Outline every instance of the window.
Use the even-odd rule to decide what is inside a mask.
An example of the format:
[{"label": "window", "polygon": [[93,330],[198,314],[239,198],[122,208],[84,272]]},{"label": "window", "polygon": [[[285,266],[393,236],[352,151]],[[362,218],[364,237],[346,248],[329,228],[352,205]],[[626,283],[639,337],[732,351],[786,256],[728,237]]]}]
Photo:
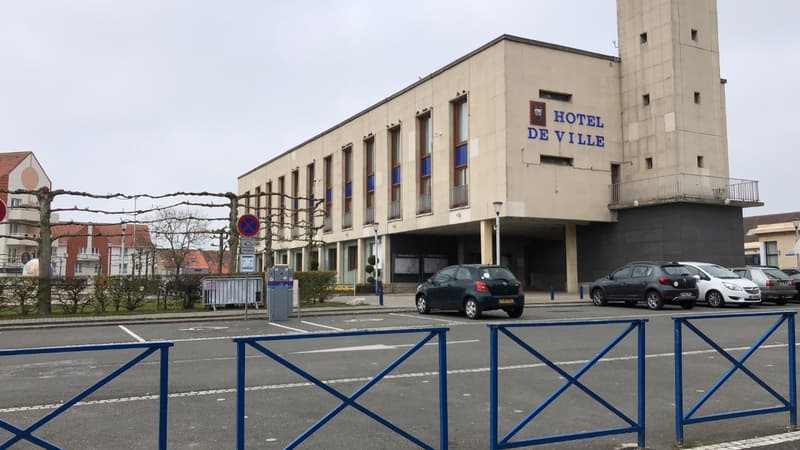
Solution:
[{"label": "window", "polygon": [[343,150],[344,178],[344,191],[343,196],[344,200],[343,205],[343,228],[350,228],[352,225],[352,168],[352,147],[350,146]]},{"label": "window", "polygon": [[748,265],[761,265],[760,260],[760,255],[756,253],[757,254],[746,254],[745,257],[745,264]]},{"label": "window", "polygon": [[699,155],[697,157],[697,167],[699,168],[703,168],[704,166],[704,160],[703,156]]},{"label": "window", "polygon": [[364,184],[365,188],[365,214],[364,223],[374,223],[375,199],[375,142],[374,137],[369,137],[364,142],[365,172]]},{"label": "window", "polygon": [[291,185],[292,207],[292,215],[291,220],[293,227],[297,227],[299,220],[299,173],[298,169],[291,172],[291,179],[292,187]]},{"label": "window", "polygon": [[453,186],[451,202],[451,206],[455,207],[460,206],[468,205],[468,161],[469,113],[467,98],[463,97],[453,102],[453,137],[454,141],[453,160]]},{"label": "window", "polygon": [[10,232],[13,236],[15,234],[19,234],[19,224],[17,223],[11,223],[10,226]]},{"label": "window", "polygon": [[632,277],[636,278],[647,277],[651,274],[652,270],[652,267],[648,266],[635,266],[633,269],[632,273]]},{"label": "window", "polygon": [[308,207],[309,221],[313,216],[312,210],[313,211],[315,207],[314,185],[315,183],[315,165],[316,164],[312,163],[307,166],[307,171],[306,196],[308,200]]},{"label": "window", "polygon": [[653,158],[651,157],[647,157],[645,160],[646,169],[650,170],[651,169],[653,168]]},{"label": "window", "polygon": [[698,40],[698,30],[696,29],[691,29],[691,40],[697,42]]},{"label": "window", "polygon": [[391,180],[390,203],[390,218],[397,218],[401,216],[401,162],[402,158],[401,147],[401,129],[399,125],[389,130],[389,141],[390,163]]},{"label": "window", "polygon": [[21,206],[21,199],[19,198],[12,198],[10,201],[10,207],[17,207]]},{"label": "window", "polygon": [[459,280],[472,280],[472,274],[471,274],[469,269],[465,267],[459,267],[456,273],[456,279]]},{"label": "window", "polygon": [[327,265],[326,270],[331,271],[337,271],[337,257],[336,248],[329,248],[327,251]]},{"label": "window", "polygon": [[640,34],[640,43],[643,44],[647,43],[648,38],[646,32],[644,32]]},{"label": "window", "polygon": [[272,193],[273,195],[272,187],[272,183],[273,182],[269,181],[266,186],[267,186],[266,190],[267,194],[266,203],[266,207],[267,221],[271,221],[272,219]]},{"label": "window", "polygon": [[545,155],[540,155],[540,163],[543,164],[555,165],[566,166],[573,166],[574,159],[569,157],[565,157]]},{"label": "window", "polygon": [[325,217],[324,230],[331,230],[331,221],[330,221],[332,205],[332,156],[330,155],[324,159],[324,181],[323,179],[324,187]]},{"label": "window", "polygon": [[570,93],[566,93],[547,90],[539,89],[539,98],[549,99],[567,102],[571,102],[572,94]]},{"label": "window", "polygon": [[632,271],[632,267],[628,266],[629,267],[624,267],[620,269],[613,273],[612,274],[612,279],[617,280],[627,279],[631,277]]},{"label": "window", "polygon": [[650,95],[648,94],[644,94],[642,97],[642,101],[645,106],[650,104]]},{"label": "window", "polygon": [[418,145],[419,161],[419,193],[418,212],[423,213],[431,211],[431,186],[432,164],[432,123],[430,111],[419,116],[417,120],[418,135],[419,139]]},{"label": "window", "polygon": [[694,92],[694,103],[696,104],[700,104],[701,96],[700,92]]},{"label": "window", "polygon": [[285,176],[278,177],[278,191],[279,197],[278,201],[279,219],[279,223],[282,233],[285,222]]},{"label": "window", "polygon": [[348,262],[347,266],[349,271],[353,271],[357,269],[357,246],[349,246],[347,249],[347,256]]},{"label": "window", "polygon": [[771,266],[778,266],[780,253],[777,245],[777,241],[767,241],[765,243],[766,261],[766,265]]},{"label": "window", "polygon": [[452,266],[443,269],[433,276],[433,280],[441,283],[446,282],[455,278],[456,271],[458,267],[456,266]]}]

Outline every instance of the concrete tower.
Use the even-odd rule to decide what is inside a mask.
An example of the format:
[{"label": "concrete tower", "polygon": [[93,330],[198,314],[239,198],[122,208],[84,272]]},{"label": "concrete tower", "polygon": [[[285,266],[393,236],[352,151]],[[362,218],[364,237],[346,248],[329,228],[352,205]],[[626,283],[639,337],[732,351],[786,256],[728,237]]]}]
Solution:
[{"label": "concrete tower", "polygon": [[729,174],[726,134],[724,81],[720,77],[717,13],[716,0],[617,0],[619,47],[621,62],[621,87],[624,163],[621,168],[621,181],[625,182],[668,175],[685,174],[727,178]]}]

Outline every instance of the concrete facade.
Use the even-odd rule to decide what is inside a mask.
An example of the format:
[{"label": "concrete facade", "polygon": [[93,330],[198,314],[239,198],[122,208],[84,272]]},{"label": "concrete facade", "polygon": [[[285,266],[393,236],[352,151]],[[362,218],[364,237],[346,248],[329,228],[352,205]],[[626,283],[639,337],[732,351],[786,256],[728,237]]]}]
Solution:
[{"label": "concrete facade", "polygon": [[[363,283],[367,255],[378,253],[385,282],[414,284],[448,263],[495,262],[495,202],[503,202],[499,208],[501,243],[500,258],[528,288],[577,290],[578,285],[628,259],[643,259],[638,248],[625,246],[626,229],[639,227],[651,217],[681,217],[680,249],[699,248],[694,241],[700,234],[687,232],[732,220],[741,228],[741,208],[758,204],[756,182],[729,179],[724,101],[724,82],[720,79],[715,0],[620,0],[617,5],[620,57],[603,55],[508,35],[500,37],[369,108],[238,177],[238,193],[245,198],[242,210],[259,213],[270,232],[272,258],[306,270],[313,256],[321,269],[336,270],[342,283]],[[585,242],[598,229],[598,236],[620,245],[606,258],[583,254],[596,246]],[[648,233],[647,248],[663,248],[661,252],[647,252],[648,258],[667,259],[683,255],[657,245],[664,237]],[[742,242],[719,242],[709,250],[726,261],[734,254],[741,254]],[[637,208],[648,213],[626,213]]]}]

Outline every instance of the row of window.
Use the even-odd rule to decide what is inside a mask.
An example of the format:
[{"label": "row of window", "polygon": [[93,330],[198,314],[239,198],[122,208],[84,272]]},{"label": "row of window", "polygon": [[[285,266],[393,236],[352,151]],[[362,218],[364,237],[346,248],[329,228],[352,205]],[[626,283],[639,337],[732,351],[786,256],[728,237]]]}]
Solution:
[{"label": "row of window", "polygon": [[[266,204],[262,209],[260,185],[254,189],[255,209],[259,215],[264,210],[271,216],[273,209],[273,194],[278,193],[278,224],[282,230],[286,224],[285,199],[287,195],[293,200],[289,217],[293,238],[300,233],[300,207],[316,207],[314,196],[316,176],[314,162],[306,166],[306,178],[305,195],[308,199],[308,205],[300,205],[299,167],[290,173],[290,192],[286,192],[286,176],[279,176],[274,187],[272,179],[266,183]],[[452,118],[451,166],[452,170],[451,207],[468,206],[469,158],[468,146],[469,132],[469,109],[467,97],[463,95],[451,102]],[[417,214],[431,213],[433,151],[432,110],[426,109],[416,116],[416,148],[418,159],[416,170]],[[399,219],[402,215],[401,201],[402,185],[402,164],[403,144],[401,134],[402,126],[393,124],[388,127],[388,197],[389,201],[388,219]],[[363,140],[364,169],[360,186],[363,190],[364,224],[375,223],[376,191],[376,146],[374,134],[370,133]],[[342,146],[342,187],[338,197],[342,202],[341,229],[352,228],[353,197],[354,185],[353,156],[354,148],[352,144]],[[336,200],[333,190],[333,154],[324,157],[322,178],[323,188],[324,231],[332,231],[332,207]],[[245,210],[251,212],[250,191],[245,193]]]}]

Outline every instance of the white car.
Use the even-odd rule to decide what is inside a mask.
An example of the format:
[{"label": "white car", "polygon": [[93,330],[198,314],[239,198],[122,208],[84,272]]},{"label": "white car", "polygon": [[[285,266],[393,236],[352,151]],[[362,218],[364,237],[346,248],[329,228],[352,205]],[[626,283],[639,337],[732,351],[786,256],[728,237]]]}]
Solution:
[{"label": "white car", "polygon": [[705,300],[711,307],[721,307],[727,304],[747,305],[761,303],[761,293],[758,285],[751,281],[743,278],[730,270],[717,264],[698,262],[679,262],[686,267],[690,273],[698,277],[697,285],[698,289],[698,300]]}]

